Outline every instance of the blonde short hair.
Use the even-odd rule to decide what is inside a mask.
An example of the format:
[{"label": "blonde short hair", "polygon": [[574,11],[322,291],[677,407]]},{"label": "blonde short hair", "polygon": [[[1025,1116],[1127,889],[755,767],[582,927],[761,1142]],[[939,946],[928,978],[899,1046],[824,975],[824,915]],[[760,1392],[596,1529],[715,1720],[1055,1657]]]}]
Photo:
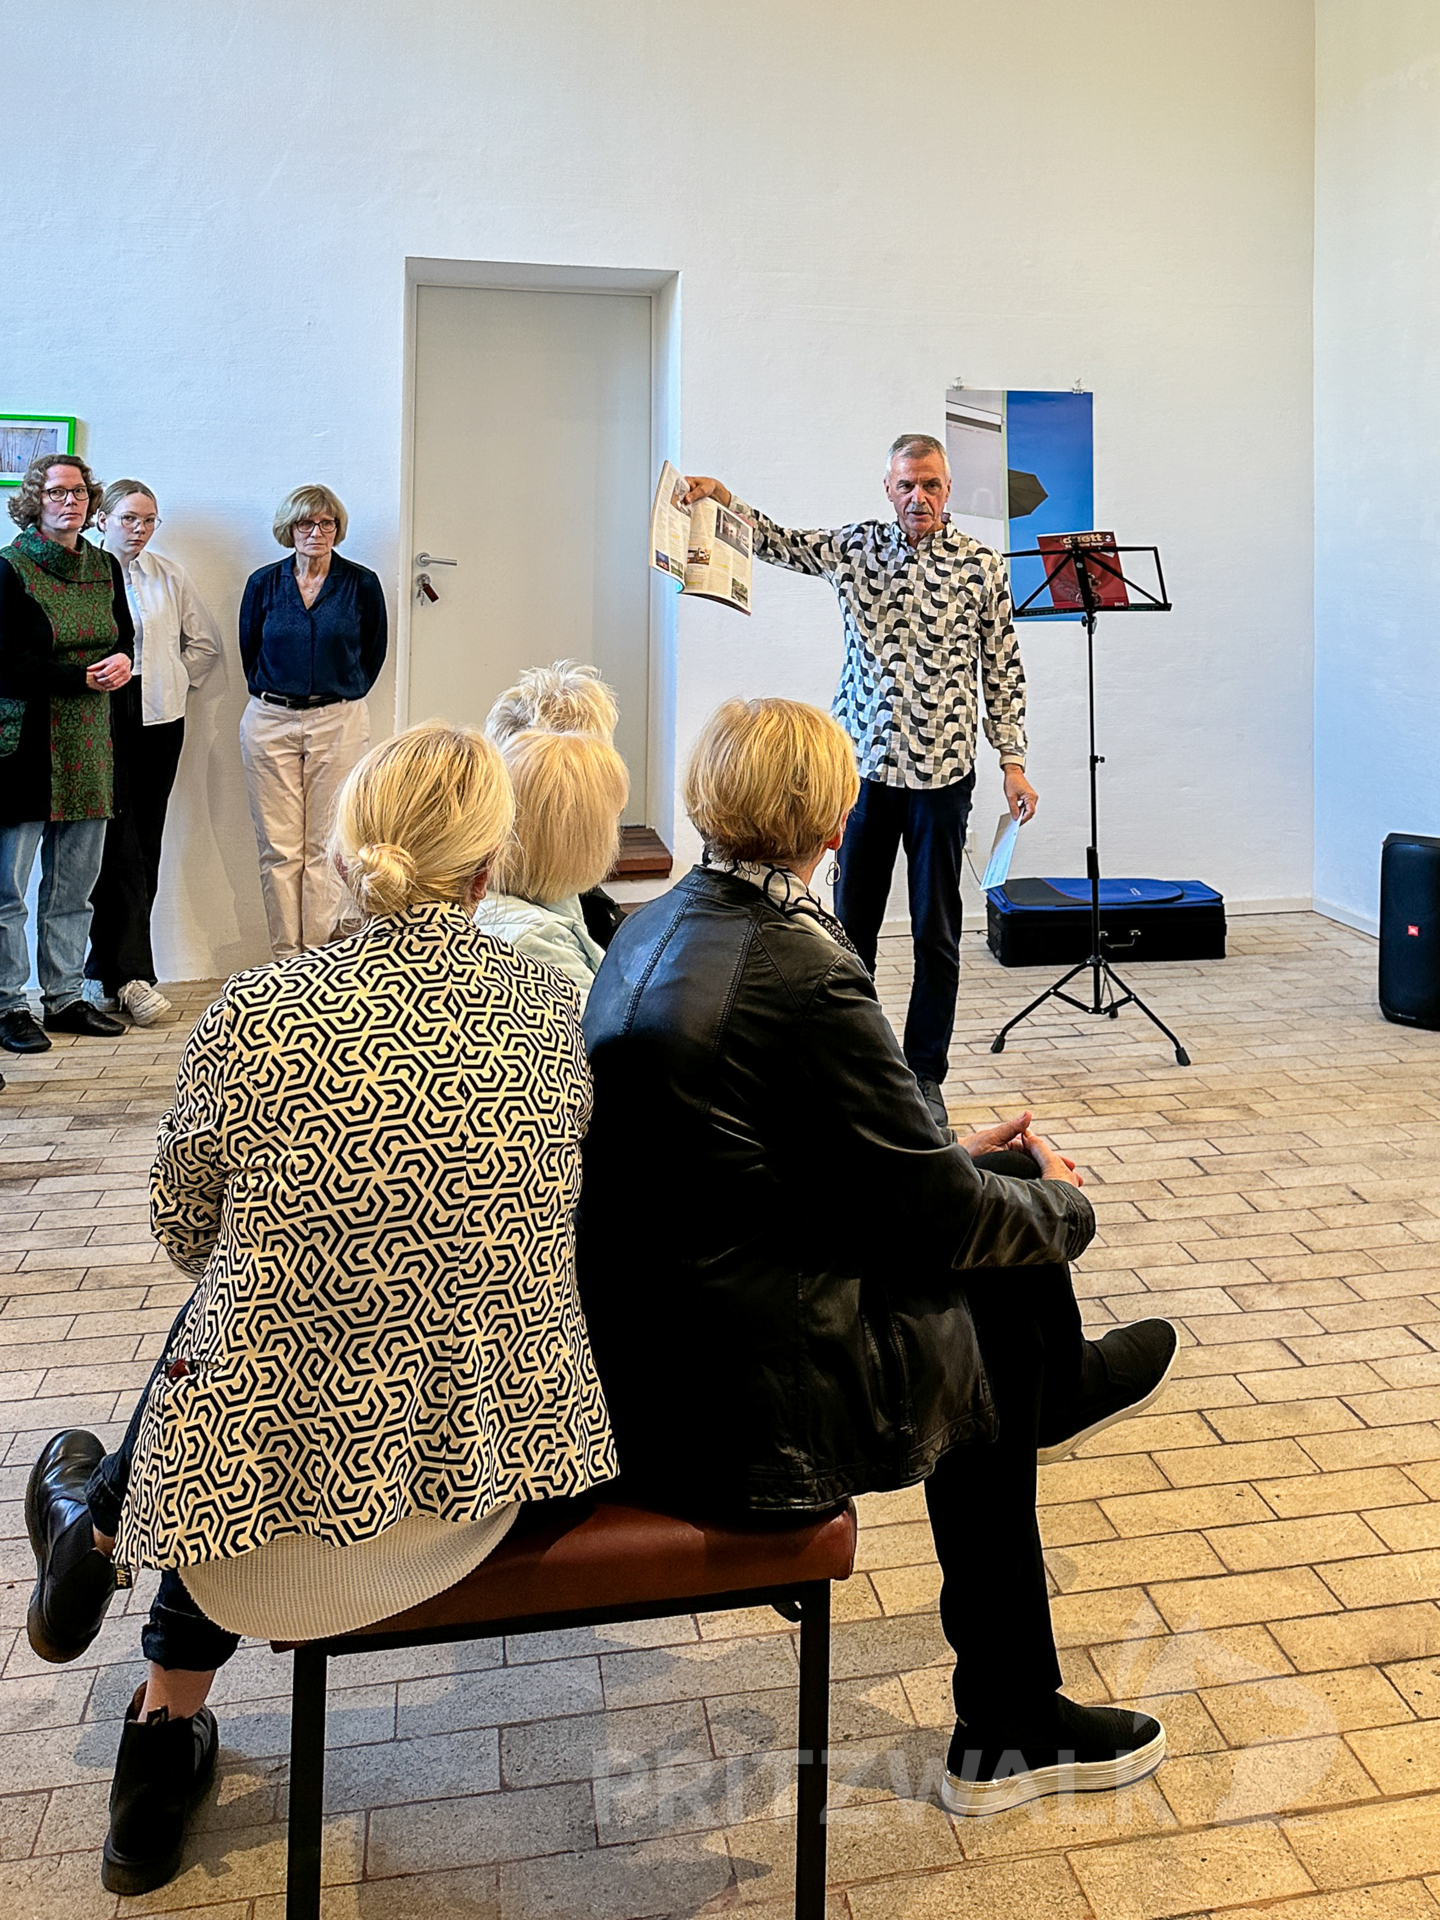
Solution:
[{"label": "blonde short hair", "polygon": [[778,862],[811,860],[840,830],[860,791],[853,744],[835,720],[816,707],[784,699],[728,700],[706,723],[693,750],[684,781],[684,805],[712,856],[731,861]]},{"label": "blonde short hair", "polygon": [[496,887],[536,903],[549,904],[598,885],[613,868],[618,851],[620,816],[629,796],[629,776],[622,758],[609,742],[582,732],[555,733],[531,730],[514,737],[504,750],[516,801],[515,834],[498,861],[494,877]]},{"label": "blonde short hair", "polygon": [[511,833],[515,803],[500,750],[477,729],[432,720],[411,728],[373,748],[353,769],[340,789],[329,849],[359,907],[367,917],[393,916],[424,900],[468,905],[477,873],[492,866]]},{"label": "blonde short hair", "polygon": [[345,539],[348,529],[348,515],[337,495],[327,487],[317,483],[294,488],[281,502],[275,513],[272,525],[273,538],[284,548],[294,549],[294,527],[301,520],[327,515],[336,521],[336,532],[334,544],[338,547]]},{"label": "blonde short hair", "polygon": [[501,695],[492,708],[486,722],[486,732],[503,747],[514,735],[531,730],[592,734],[612,743],[619,715],[616,698],[595,667],[564,659],[547,666],[527,669],[516,684]]}]

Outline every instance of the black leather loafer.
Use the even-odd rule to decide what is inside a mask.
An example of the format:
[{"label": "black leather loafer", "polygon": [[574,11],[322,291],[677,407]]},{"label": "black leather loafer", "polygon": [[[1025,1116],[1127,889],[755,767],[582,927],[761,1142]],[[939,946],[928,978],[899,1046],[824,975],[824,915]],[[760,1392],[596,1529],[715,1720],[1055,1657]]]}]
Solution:
[{"label": "black leather loafer", "polygon": [[114,1037],[126,1032],[125,1022],[103,1013],[84,999],[78,999],[52,1014],[46,1014],[44,1025],[47,1031],[94,1037]]},{"label": "black leather loafer", "polygon": [[0,1014],[0,1047],[18,1054],[43,1052],[50,1049],[51,1043],[27,1008],[16,1008]]},{"label": "black leather loafer", "polygon": [[31,1472],[25,1494],[25,1520],[37,1564],[37,1577],[27,1612],[27,1638],[38,1656],[52,1663],[66,1663],[79,1657],[96,1639],[117,1585],[111,1560],[95,1547],[92,1521],[85,1495],[87,1483],[106,1451],[97,1437],[81,1429],[70,1429],[57,1434],[45,1447]]},{"label": "black leather loafer", "polygon": [[203,1706],[191,1717],[171,1719],[164,1708],[143,1722],[139,1716],[143,1685],[127,1709],[110,1797],[110,1827],[103,1847],[101,1883],[109,1892],[136,1897],[170,1882],[180,1867],[189,1819],[208,1789],[214,1773],[218,1748],[218,1730],[213,1712]]}]

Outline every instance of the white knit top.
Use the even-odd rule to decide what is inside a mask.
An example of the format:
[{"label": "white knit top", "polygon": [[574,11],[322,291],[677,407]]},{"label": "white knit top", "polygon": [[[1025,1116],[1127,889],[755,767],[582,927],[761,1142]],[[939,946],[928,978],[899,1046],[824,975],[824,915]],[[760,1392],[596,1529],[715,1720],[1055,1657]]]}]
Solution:
[{"label": "white knit top", "polygon": [[311,1640],[352,1632],[420,1604],[462,1580],[500,1544],[518,1512],[517,1502],[507,1502],[476,1522],[451,1523],[429,1514],[412,1514],[365,1541],[349,1546],[334,1546],[311,1535],[288,1534],[232,1558],[195,1562],[181,1569],[185,1586],[206,1617],[227,1631],[258,1639]]}]

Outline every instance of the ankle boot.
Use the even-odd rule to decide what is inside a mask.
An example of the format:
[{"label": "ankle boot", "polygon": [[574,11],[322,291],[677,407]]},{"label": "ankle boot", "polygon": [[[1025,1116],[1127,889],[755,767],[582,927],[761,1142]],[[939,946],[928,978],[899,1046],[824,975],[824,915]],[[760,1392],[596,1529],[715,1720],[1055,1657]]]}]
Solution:
[{"label": "ankle boot", "polygon": [[37,1576],[27,1613],[27,1636],[33,1650],[43,1659],[60,1664],[76,1659],[94,1642],[117,1584],[111,1560],[95,1548],[93,1528],[84,1490],[104,1454],[104,1447],[95,1435],[76,1428],[55,1435],[43,1450],[30,1475],[24,1500],[27,1529],[37,1564]]},{"label": "ankle boot", "polygon": [[218,1748],[218,1730],[213,1712],[203,1706],[191,1717],[171,1719],[165,1707],[140,1720],[143,1685],[127,1710],[110,1797],[110,1829],[104,1844],[101,1880],[107,1891],[135,1896],[165,1885],[179,1870],[189,1818],[207,1790],[213,1776]]}]

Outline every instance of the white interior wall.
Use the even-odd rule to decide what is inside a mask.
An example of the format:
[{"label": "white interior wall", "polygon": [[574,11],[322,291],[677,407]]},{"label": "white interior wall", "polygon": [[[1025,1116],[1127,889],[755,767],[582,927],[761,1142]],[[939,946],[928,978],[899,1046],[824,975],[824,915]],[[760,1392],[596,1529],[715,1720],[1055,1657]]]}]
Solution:
[{"label": "white interior wall", "polygon": [[[276,554],[267,529],[275,501],[299,480],[327,479],[351,508],[349,551],[398,589],[405,257],[678,268],[685,320],[679,394],[685,464],[720,475],[777,516],[817,525],[879,512],[882,449],[900,428],[940,428],[946,384],[1094,388],[1099,523],[1163,547],[1178,611],[1165,619],[1112,620],[1102,635],[1103,842],[1108,870],[1207,878],[1235,901],[1308,900],[1311,886],[1311,262],[1313,33],[1310,0],[1214,0],[1203,9],[1114,0],[917,0],[900,24],[871,0],[738,0],[722,14],[629,0],[520,9],[501,0],[233,5],[221,11],[153,0],[141,18],[95,9],[56,70],[53,20],[12,7],[2,23],[10,182],[0,295],[6,410],[57,408],[83,417],[87,453],[101,474],[137,473],[157,488],[165,523],[156,544],[190,566],[230,638],[245,575]],[[262,916],[234,737],[243,691],[235,661],[227,691],[198,702],[174,808],[159,939],[166,976],[214,974],[266,956]],[[720,697],[770,691],[827,702],[839,664],[839,619],[823,586],[764,572],[752,621],[700,604],[679,609],[675,741],[679,756]],[[1085,838],[1082,674],[1073,632],[1026,632],[1040,816],[1025,843],[1029,871],[1078,871]],[[998,811],[998,778],[987,750],[978,817]],[[84,129],[68,174],[56,159],[59,127]],[[537,512],[564,491],[538,454]],[[373,697],[377,732],[394,707],[389,670]]]},{"label": "white interior wall", "polygon": [[1390,830],[1440,834],[1440,768],[1435,723],[1440,686],[1436,607],[1440,604],[1440,279],[1435,268],[1440,219],[1440,11],[1431,0],[1317,0],[1315,357],[1316,489],[1316,902],[1324,911],[1373,931],[1377,925],[1380,846]]}]

